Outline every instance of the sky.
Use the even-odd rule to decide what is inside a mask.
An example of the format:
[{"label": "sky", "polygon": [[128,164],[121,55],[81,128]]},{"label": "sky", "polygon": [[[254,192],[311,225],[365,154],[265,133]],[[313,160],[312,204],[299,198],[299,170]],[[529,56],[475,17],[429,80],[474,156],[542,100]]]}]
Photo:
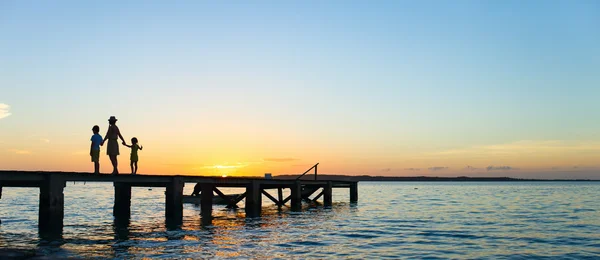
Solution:
[{"label": "sky", "polygon": [[[94,171],[89,155],[91,127],[98,124],[104,136],[109,116],[117,116],[119,128],[127,141],[136,136],[145,149],[139,152],[139,174],[175,174],[253,176],[301,173],[319,162],[319,173],[390,176],[504,176],[528,178],[600,178],[600,3],[596,1],[164,1],[14,1],[0,1],[0,170]],[[122,146],[119,169],[129,173],[129,148]],[[110,162],[102,147],[101,172],[111,172]]]}]

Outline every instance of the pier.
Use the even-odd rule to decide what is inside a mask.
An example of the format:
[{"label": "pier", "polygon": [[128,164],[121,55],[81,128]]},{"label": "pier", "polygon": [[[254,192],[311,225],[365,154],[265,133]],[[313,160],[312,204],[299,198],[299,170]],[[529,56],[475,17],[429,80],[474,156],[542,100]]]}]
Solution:
[{"label": "pier", "polygon": [[[358,202],[358,187],[356,181],[342,181],[316,180],[316,164],[315,167],[315,180],[304,180],[299,178],[295,180],[267,179],[261,178],[191,176],[181,175],[133,175],[125,174],[117,175],[65,172],[4,171],[0,171],[0,200],[2,196],[2,187],[38,187],[40,191],[38,224],[40,233],[53,234],[62,234],[64,213],[64,192],[67,182],[112,182],[114,187],[114,200],[113,215],[117,218],[130,218],[131,192],[131,187],[165,187],[165,219],[167,224],[171,226],[180,226],[183,222],[183,191],[186,183],[199,183],[201,188],[201,212],[203,221],[212,219],[213,201],[213,196],[219,196],[228,202],[226,208],[237,208],[239,203],[245,198],[244,209],[247,217],[258,217],[261,213],[263,195],[280,207],[286,206],[296,211],[301,210],[302,201],[317,201],[321,199],[323,206],[332,206],[332,189],[337,188],[345,188],[349,190],[349,202]],[[245,188],[245,192],[233,198],[222,193],[218,188]],[[283,197],[283,189],[290,189],[290,196]]]}]

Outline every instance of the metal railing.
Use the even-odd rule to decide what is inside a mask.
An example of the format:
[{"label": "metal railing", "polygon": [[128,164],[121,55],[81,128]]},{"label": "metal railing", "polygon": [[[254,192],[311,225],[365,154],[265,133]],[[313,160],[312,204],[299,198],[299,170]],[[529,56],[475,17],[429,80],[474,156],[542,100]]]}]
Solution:
[{"label": "metal railing", "polygon": [[319,164],[320,163],[316,163],[315,165],[310,168],[298,177],[297,178],[296,180],[298,180],[305,175],[314,168],[314,180],[317,180],[317,167]]}]

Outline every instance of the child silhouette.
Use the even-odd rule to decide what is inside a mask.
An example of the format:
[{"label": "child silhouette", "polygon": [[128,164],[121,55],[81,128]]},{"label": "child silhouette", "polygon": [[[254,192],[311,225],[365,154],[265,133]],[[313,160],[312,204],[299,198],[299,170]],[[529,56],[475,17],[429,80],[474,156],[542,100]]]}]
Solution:
[{"label": "child silhouette", "polygon": [[131,148],[131,154],[130,158],[131,162],[130,164],[132,172],[133,176],[134,175],[137,173],[138,165],[137,166],[138,158],[138,150],[142,150],[144,148],[143,147],[138,145],[138,139],[135,137],[131,139],[132,145],[128,145],[124,143],[123,144],[128,147]]}]

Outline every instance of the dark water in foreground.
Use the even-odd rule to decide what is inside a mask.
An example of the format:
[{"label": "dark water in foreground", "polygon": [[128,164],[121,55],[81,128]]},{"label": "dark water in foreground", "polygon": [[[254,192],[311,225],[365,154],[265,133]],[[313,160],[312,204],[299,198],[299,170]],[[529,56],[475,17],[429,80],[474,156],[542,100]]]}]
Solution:
[{"label": "dark water in foreground", "polygon": [[[37,232],[38,189],[29,188],[5,188],[0,203],[0,248],[32,248],[50,257],[117,258],[292,258],[298,259],[311,258],[485,258],[490,259],[515,258],[569,258],[573,259],[600,258],[600,183],[565,182],[503,183],[493,182],[485,183],[361,182],[359,186],[359,202],[354,205],[348,204],[348,189],[334,189],[334,205],[330,208],[307,206],[302,212],[280,211],[269,201],[264,201],[262,218],[246,219],[242,210],[229,211],[215,205],[214,218],[211,225],[202,225],[199,206],[184,205],[184,224],[180,230],[166,230],[164,218],[164,188],[133,188],[132,217],[129,225],[115,227],[112,214],[113,192],[112,184],[68,183],[65,189],[65,226],[62,239],[50,241],[39,238]],[[185,192],[189,194],[194,185],[188,184]],[[238,192],[233,188],[224,193]]]}]

